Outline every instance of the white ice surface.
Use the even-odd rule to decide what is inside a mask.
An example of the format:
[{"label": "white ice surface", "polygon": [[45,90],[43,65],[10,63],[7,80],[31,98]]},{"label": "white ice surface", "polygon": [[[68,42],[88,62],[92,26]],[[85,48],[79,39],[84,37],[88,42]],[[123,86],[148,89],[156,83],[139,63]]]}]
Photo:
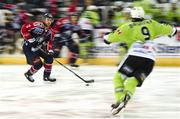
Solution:
[{"label": "white ice surface", "polygon": [[180,119],[180,68],[156,67],[150,75],[145,81],[141,88],[137,88],[135,95],[124,110],[116,116],[112,116],[110,111],[111,111],[110,105],[114,102],[114,95],[112,78],[116,70],[116,66],[81,66],[79,69],[73,70],[75,72],[86,80],[95,79],[95,83],[88,86],[73,74],[59,65],[53,66],[52,76],[57,78],[57,83],[46,83],[42,81],[42,77],[43,69],[42,69],[34,75],[35,81],[33,84],[26,80],[23,74],[29,67],[28,65],[0,65],[0,119]]}]

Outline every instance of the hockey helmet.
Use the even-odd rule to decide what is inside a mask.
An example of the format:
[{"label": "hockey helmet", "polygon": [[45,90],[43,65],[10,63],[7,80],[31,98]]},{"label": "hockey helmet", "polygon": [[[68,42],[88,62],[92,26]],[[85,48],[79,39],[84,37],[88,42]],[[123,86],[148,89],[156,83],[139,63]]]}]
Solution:
[{"label": "hockey helmet", "polygon": [[141,7],[133,7],[131,10],[130,15],[131,13],[131,18],[140,18],[140,19],[144,18],[144,13],[145,15],[143,8]]},{"label": "hockey helmet", "polygon": [[54,19],[53,16],[49,13],[45,13],[44,15],[44,19],[43,20],[47,26],[49,26],[53,23]]},{"label": "hockey helmet", "polygon": [[49,13],[45,13],[44,16],[44,18],[48,18],[52,20],[54,20],[53,16],[51,16],[53,15]]}]

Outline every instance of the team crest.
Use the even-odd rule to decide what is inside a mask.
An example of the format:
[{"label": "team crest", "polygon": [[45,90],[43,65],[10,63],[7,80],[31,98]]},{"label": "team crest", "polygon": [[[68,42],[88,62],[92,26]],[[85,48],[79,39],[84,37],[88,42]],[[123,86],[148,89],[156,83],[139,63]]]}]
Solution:
[{"label": "team crest", "polygon": [[119,28],[116,32],[120,35],[122,33],[120,29]]}]

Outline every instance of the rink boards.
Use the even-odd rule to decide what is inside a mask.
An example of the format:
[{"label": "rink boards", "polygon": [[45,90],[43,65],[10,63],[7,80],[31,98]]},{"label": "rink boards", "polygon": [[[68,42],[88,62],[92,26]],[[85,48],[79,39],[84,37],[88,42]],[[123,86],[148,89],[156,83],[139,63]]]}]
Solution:
[{"label": "rink boards", "polygon": [[[119,48],[118,44],[108,45],[107,45],[103,42],[103,38],[100,36],[102,36],[107,32],[111,31],[110,29],[106,28],[101,28],[99,29],[95,29],[94,32],[94,39],[95,45],[92,49],[93,54],[94,58],[90,58],[85,60],[79,58],[78,60],[78,64],[84,64],[103,65],[115,65],[119,63],[120,61],[120,57],[124,56],[123,55],[122,51],[119,50]],[[154,40],[157,44],[156,48],[157,52],[157,60],[156,65],[159,66],[180,66],[180,27],[177,27],[178,33],[177,31],[177,35],[172,38],[166,37],[160,37]],[[22,55],[0,55],[0,64],[26,64],[26,60],[24,56]],[[62,63],[67,64],[68,62],[66,57],[67,57],[68,52],[66,48],[62,52],[62,58],[59,59]]]},{"label": "rink boards", "polygon": [[[95,65],[115,65],[119,63],[120,62],[118,58],[117,57],[113,58],[101,57],[103,58],[98,57],[100,58],[90,59],[86,60],[86,61],[82,59],[78,59],[78,64],[82,64],[86,63],[84,64]],[[157,58],[156,66],[180,66],[180,57],[163,57],[161,58]],[[0,64],[26,64],[26,60],[25,57],[1,57],[0,60]],[[62,63],[67,64],[68,62],[66,58],[58,58],[58,60]],[[53,63],[56,64],[56,62]]]}]

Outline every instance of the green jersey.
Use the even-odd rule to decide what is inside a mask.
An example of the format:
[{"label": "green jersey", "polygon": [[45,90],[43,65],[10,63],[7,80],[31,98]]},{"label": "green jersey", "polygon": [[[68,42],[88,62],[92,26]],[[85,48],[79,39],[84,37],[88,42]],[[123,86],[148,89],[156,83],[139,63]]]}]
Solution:
[{"label": "green jersey", "polygon": [[98,13],[94,11],[84,11],[81,16],[81,18],[87,18],[91,20],[89,21],[91,21],[93,25],[98,25],[100,23],[100,19]]},{"label": "green jersey", "polygon": [[140,41],[144,42],[148,40],[152,40],[159,36],[170,35],[173,33],[173,27],[169,25],[165,24],[161,24],[153,20],[142,20],[144,21],[136,22],[131,22],[125,23],[122,25],[117,29],[113,32],[108,35],[108,41],[112,43],[117,42],[123,42],[127,43],[128,47],[133,43],[136,41]]}]

